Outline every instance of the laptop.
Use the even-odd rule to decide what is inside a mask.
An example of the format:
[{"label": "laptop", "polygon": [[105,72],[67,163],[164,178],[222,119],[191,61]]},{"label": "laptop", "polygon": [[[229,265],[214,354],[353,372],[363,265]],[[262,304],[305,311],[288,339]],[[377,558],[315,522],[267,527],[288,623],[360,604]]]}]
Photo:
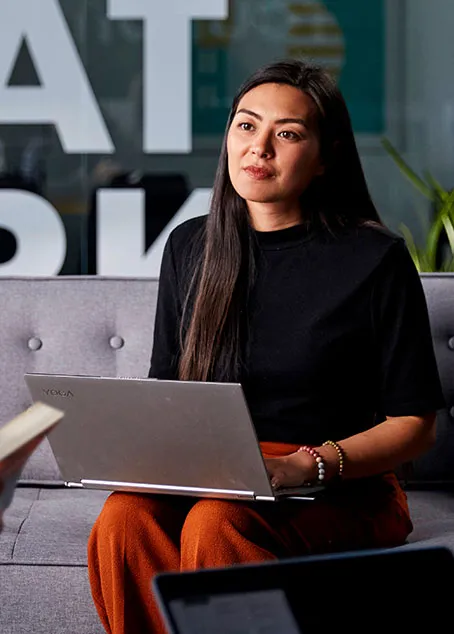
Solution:
[{"label": "laptop", "polygon": [[274,491],[271,485],[241,385],[234,383],[214,383],[162,380],[143,378],[124,378],[26,373],[25,380],[33,401],[40,401],[65,410],[65,425],[57,428],[47,436],[66,486],[123,491],[158,493],[247,500],[274,501],[284,497],[311,500],[322,490],[322,486],[291,488]]},{"label": "laptop", "polygon": [[249,564],[190,572],[161,573],[153,579],[151,587],[169,634],[320,634],[345,631],[351,634],[377,633],[398,634],[405,632],[433,632],[451,622],[452,589],[448,581],[454,575],[454,556],[450,550],[442,546],[419,548],[413,546],[394,549],[370,550],[324,555],[314,555],[258,564]]}]

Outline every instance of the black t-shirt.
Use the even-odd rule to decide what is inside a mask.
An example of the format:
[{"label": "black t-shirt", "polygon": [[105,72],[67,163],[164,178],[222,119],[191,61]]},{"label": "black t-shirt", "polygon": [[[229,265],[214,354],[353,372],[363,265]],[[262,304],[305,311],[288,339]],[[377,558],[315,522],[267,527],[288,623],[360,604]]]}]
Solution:
[{"label": "black t-shirt", "polygon": [[[249,305],[246,369],[241,381],[259,440],[319,444],[328,438],[343,439],[366,429],[390,416],[421,415],[445,407],[434,351],[426,302],[420,278],[402,238],[385,228],[365,227],[344,229],[335,237],[328,233],[308,232],[301,224],[286,229],[268,232],[253,232],[257,241],[257,275]],[[179,329],[190,266],[190,253],[196,241],[202,241],[206,216],[185,221],[174,230],[167,241],[162,260],[152,355],[149,376],[164,379],[176,379],[179,356]]]}]

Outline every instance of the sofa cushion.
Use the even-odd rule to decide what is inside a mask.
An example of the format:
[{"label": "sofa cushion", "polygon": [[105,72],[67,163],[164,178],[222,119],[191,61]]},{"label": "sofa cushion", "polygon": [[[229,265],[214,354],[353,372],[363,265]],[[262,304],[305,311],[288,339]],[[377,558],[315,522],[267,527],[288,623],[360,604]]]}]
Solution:
[{"label": "sofa cushion", "polygon": [[86,567],[32,565],[0,566],[1,607],[0,612],[0,633],[8,634],[105,634],[92,600]]},{"label": "sofa cushion", "polygon": [[409,545],[414,547],[445,546],[454,552],[454,490],[449,491],[419,490],[407,491],[408,500],[412,519],[415,528],[409,537]]},{"label": "sofa cushion", "polygon": [[[2,278],[2,300],[4,308],[0,323],[0,426],[30,406],[31,400],[23,377],[25,372],[35,372],[115,376],[147,376],[151,352],[158,281],[153,279],[111,278],[87,276],[69,277],[62,276],[49,278]],[[43,483],[61,480],[61,475],[46,438],[27,463],[21,478]]]},{"label": "sofa cushion", "polygon": [[87,567],[87,540],[94,522],[102,507],[109,492],[74,489],[18,487],[12,502],[4,517],[5,525],[0,538],[0,586],[1,590],[0,629],[1,634],[52,634],[100,634],[104,632],[91,597]]},{"label": "sofa cushion", "polygon": [[[1,590],[0,629],[1,634],[52,634],[103,634],[103,630],[91,598],[86,565],[86,547],[91,528],[109,492],[72,489],[44,489],[21,487],[16,490],[12,505],[5,514],[5,530],[0,536],[0,586]],[[408,497],[415,528],[405,548],[419,548],[431,545],[449,546],[454,552],[454,492],[408,491]]]},{"label": "sofa cushion", "polygon": [[4,529],[0,537],[0,564],[9,564],[68,565],[87,565],[87,542],[92,527],[109,493],[104,491],[61,488],[17,488],[11,507],[6,512],[4,518]]},{"label": "sofa cushion", "polygon": [[[5,530],[0,536],[0,564],[71,565],[86,565],[87,561],[86,548],[89,535],[93,524],[110,492],[64,488],[44,489],[23,487],[17,489],[12,505],[5,514]],[[454,551],[454,491],[426,491],[412,490],[407,493],[414,529],[408,540],[410,546],[444,545]]]}]

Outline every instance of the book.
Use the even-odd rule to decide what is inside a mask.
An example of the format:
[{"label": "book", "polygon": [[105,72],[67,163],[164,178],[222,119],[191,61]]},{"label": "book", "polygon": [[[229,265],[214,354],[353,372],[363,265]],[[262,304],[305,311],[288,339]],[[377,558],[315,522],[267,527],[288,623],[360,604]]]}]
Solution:
[{"label": "book", "polygon": [[0,533],[3,525],[3,513],[11,503],[17,482],[24,465],[37,446],[48,432],[63,418],[64,412],[40,402],[38,402],[5,424],[0,430]]},{"label": "book", "polygon": [[41,402],[37,402],[1,427],[0,428],[0,476],[2,472],[2,461],[10,462],[9,458],[13,461],[16,457],[22,461],[26,460],[36,447],[38,440],[53,428],[64,416],[64,412]]}]

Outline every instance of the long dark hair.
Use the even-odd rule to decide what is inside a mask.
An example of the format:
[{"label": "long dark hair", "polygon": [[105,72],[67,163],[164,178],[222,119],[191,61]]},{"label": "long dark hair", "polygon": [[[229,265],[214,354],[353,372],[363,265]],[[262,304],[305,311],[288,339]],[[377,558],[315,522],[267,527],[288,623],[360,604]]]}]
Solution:
[{"label": "long dark hair", "polygon": [[321,157],[325,169],[323,175],[315,178],[301,196],[303,219],[309,230],[327,230],[334,233],[342,227],[366,224],[383,224],[370,197],[357,149],[347,106],[334,80],[320,66],[296,60],[286,60],[266,65],[255,72],[240,88],[233,102],[221,150],[205,232],[204,255],[195,271],[185,308],[181,334],[182,353],[179,364],[179,379],[184,380],[206,380],[239,381],[242,364],[242,328],[245,304],[254,279],[254,244],[246,202],[235,191],[229,178],[227,155],[227,136],[239,103],[243,96],[254,88],[265,83],[286,84],[299,89],[311,97],[316,103]]}]

